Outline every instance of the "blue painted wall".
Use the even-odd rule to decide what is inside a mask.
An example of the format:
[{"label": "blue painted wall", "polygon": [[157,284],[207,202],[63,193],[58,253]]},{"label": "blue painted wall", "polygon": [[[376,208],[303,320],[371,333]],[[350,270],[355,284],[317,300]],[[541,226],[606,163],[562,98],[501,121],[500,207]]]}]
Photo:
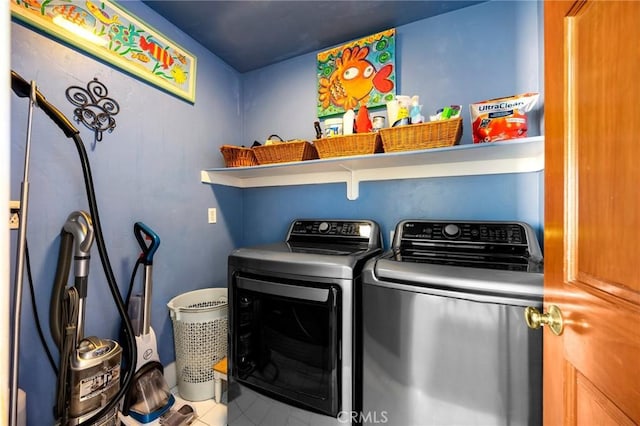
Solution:
[{"label": "blue painted wall", "polygon": [[[464,131],[461,144],[472,143],[468,105],[477,101],[527,92],[541,92],[543,88],[541,52],[542,46],[542,4],[534,1],[511,2],[492,1],[397,28],[397,68],[398,94],[419,95],[425,115],[445,105],[463,104]],[[389,233],[402,218],[493,219],[524,220],[536,228],[540,237],[542,230],[542,202],[543,180],[542,173],[520,174],[405,180],[361,184],[360,197],[354,201],[347,201],[345,184],[248,189],[243,192],[244,212],[243,241],[248,244],[268,242],[282,238],[290,221],[298,217],[324,217],[369,218],[377,220],[384,230],[384,240],[388,244]],[[244,142],[261,141],[275,132],[286,139],[314,139],[313,123],[316,112],[316,53],[305,55],[248,73],[243,76]],[[532,117],[529,136],[541,135],[542,123],[538,109]]]},{"label": "blue painted wall", "polygon": [[[535,1],[491,1],[396,28],[396,40],[397,94],[419,95],[425,116],[446,105],[459,104],[463,106],[464,132],[461,143],[471,143],[468,104],[478,101],[527,92],[543,92],[541,51],[542,47],[542,3]],[[243,75],[243,138],[246,142],[263,141],[273,132],[287,139],[297,138],[314,140],[313,123],[316,119],[316,52],[291,59]],[[541,135],[540,120],[534,119],[529,136]],[[386,115],[385,109],[377,112]]]},{"label": "blue painted wall", "polygon": [[[313,139],[315,114],[315,52],[241,75],[138,1],[126,2],[126,8],[195,54],[199,58],[196,100],[194,106],[16,23],[11,24],[11,67],[25,78],[36,80],[41,91],[69,117],[74,110],[63,94],[69,85],[83,85],[98,76],[121,106],[116,129],[91,151],[92,132],[79,126],[88,149],[109,256],[123,294],[139,249],[131,231],[134,221],[142,220],[161,236],[162,242],[154,263],[153,326],[161,343],[161,361],[166,364],[174,360],[173,339],[166,303],[174,296],[197,288],[226,285],[226,256],[232,248],[282,239],[290,221],[299,217],[373,218],[383,226],[386,244],[393,226],[403,218],[508,219],[525,220],[542,232],[543,173],[440,178],[361,183],[359,200],[348,202],[344,184],[313,185],[278,188],[240,189],[199,184],[199,170],[224,165],[218,147],[223,144],[249,144],[276,132],[283,137]],[[398,94],[420,95],[425,112],[453,102],[465,106],[463,143],[470,143],[468,104],[477,100],[543,89],[541,53],[542,24],[541,3],[494,1],[397,28]],[[28,238],[38,306],[44,326],[48,327],[48,305],[57,257],[60,229],[71,210],[88,209],[76,149],[41,112],[36,111],[33,134],[31,186]],[[38,342],[27,290],[23,306],[20,386],[28,392],[29,425],[50,424],[55,380]],[[91,269],[86,332],[115,339],[119,321],[94,247]],[[18,199],[24,149],[27,102],[12,96],[11,199]],[[218,207],[218,225],[206,224],[206,208]],[[540,126],[533,126],[532,135],[540,134]]]},{"label": "blue painted wall", "polygon": [[293,186],[286,189],[276,188],[247,189],[243,196],[245,206],[253,206],[244,210],[244,241],[246,245],[259,244],[282,239],[291,221],[297,218],[364,218],[376,220],[383,229],[385,247],[389,246],[389,234],[400,220],[411,218],[486,220],[521,220],[531,224],[540,232],[541,220],[538,210],[540,189],[543,182],[542,173],[524,173],[508,175],[488,175],[473,177],[454,177],[408,180],[393,180],[376,183],[366,182],[360,184],[359,198],[353,202],[346,199],[346,189],[344,184]]},{"label": "blue painted wall", "polygon": [[[122,295],[126,292],[131,272],[139,251],[132,229],[135,221],[143,221],[161,236],[161,245],[154,258],[152,323],[160,343],[159,354],[164,365],[174,361],[173,334],[166,304],[174,296],[195,289],[226,285],[226,256],[231,249],[241,244],[241,215],[242,201],[239,189],[223,188],[213,193],[211,186],[200,184],[200,170],[216,162],[220,156],[218,146],[224,143],[240,143],[241,111],[241,75],[139,2],[126,2],[126,8],[197,56],[198,62],[196,102],[192,105],[14,22],[11,26],[11,67],[26,79],[36,81],[41,92],[68,117],[72,117],[74,107],[65,98],[66,87],[73,85],[84,86],[95,77],[108,86],[109,94],[120,104],[121,110],[115,117],[118,126],[91,150],[94,134],[82,125],[78,125],[88,151],[107,248]],[[41,111],[35,110],[32,139],[30,208],[28,220],[28,240],[38,308],[47,339],[49,302],[58,253],[60,229],[71,211],[88,208],[78,155],[74,146]],[[37,337],[28,292],[25,286],[23,309],[19,384],[28,393],[29,425],[51,424],[55,379]],[[86,334],[115,338],[120,321],[105,280],[97,250],[94,246],[92,253],[87,310]],[[11,198],[19,199],[22,176],[28,105],[26,99],[11,96]],[[218,224],[207,223],[207,207],[218,207]],[[15,232],[10,253],[15,256]]]}]

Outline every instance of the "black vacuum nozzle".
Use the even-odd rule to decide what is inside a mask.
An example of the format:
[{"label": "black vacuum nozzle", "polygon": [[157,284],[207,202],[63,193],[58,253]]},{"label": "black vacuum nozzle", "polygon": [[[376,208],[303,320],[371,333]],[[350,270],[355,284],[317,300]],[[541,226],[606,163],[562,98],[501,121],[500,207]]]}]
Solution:
[{"label": "black vacuum nozzle", "polygon": [[14,71],[12,69],[11,74],[11,86],[13,91],[15,92],[17,96],[22,97],[29,97],[30,93],[30,84]]},{"label": "black vacuum nozzle", "polygon": [[[79,132],[74,126],[58,109],[48,102],[44,96],[36,89],[36,104],[57,124],[67,137],[72,137],[77,134],[79,134]],[[17,96],[22,97],[30,97],[31,85],[12,69],[11,74],[11,85],[12,89]]]}]

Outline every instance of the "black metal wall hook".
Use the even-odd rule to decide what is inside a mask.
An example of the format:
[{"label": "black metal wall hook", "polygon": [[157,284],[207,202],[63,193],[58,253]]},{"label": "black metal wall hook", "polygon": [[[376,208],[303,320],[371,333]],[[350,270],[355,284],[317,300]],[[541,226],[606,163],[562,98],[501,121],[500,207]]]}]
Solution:
[{"label": "black metal wall hook", "polygon": [[111,133],[116,126],[116,122],[113,116],[119,113],[120,108],[117,102],[108,96],[108,91],[105,85],[95,78],[87,84],[86,89],[78,86],[71,86],[65,90],[66,96],[69,101],[77,107],[74,111],[74,118],[77,123],[81,122],[87,127],[95,132],[95,141],[102,141],[102,132],[107,131]]}]

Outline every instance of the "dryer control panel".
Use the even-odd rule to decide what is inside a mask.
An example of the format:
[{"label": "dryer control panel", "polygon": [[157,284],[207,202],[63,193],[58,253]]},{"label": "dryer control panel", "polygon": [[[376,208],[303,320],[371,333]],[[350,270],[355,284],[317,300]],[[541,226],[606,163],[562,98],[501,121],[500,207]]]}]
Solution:
[{"label": "dryer control panel", "polygon": [[316,235],[323,236],[323,235],[359,237],[367,237],[371,234],[372,223],[367,221],[340,221],[318,220],[296,220],[293,224],[288,236],[294,235]]},{"label": "dryer control panel", "polygon": [[356,243],[363,244],[373,247],[381,247],[381,241],[380,228],[374,221],[366,220],[313,220],[300,219],[295,221],[291,224],[286,241],[289,242],[301,242],[299,241],[322,243],[343,244],[351,244]]}]

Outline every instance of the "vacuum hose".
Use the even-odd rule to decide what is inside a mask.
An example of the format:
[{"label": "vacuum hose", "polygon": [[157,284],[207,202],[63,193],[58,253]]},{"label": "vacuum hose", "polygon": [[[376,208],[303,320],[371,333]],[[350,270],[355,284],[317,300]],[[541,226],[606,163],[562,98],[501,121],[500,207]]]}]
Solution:
[{"label": "vacuum hose", "polygon": [[[131,358],[128,363],[128,368],[122,379],[120,388],[116,396],[93,416],[87,420],[83,424],[91,425],[112,410],[125,395],[131,383],[136,367],[137,352],[135,338],[132,327],[110,264],[102,230],[89,162],[86,151],[78,130],[72,124],[60,111],[47,101],[40,92],[36,91],[37,104],[62,131],[68,137],[72,138],[77,150],[81,162],[90,214],[93,221],[96,242],[102,266],[116,307],[125,327],[126,341]],[[29,96],[29,83],[12,70],[12,89],[20,98]]]},{"label": "vacuum hose", "polygon": [[63,299],[69,275],[73,245],[73,235],[63,230],[60,235],[61,239],[59,250],[58,261],[54,281],[50,305],[49,318],[50,331],[54,342],[60,351],[61,350],[62,338],[62,329],[61,305],[60,301]]},{"label": "vacuum hose", "polygon": [[[64,132],[66,136],[70,138],[79,133],[79,132],[74,126],[56,107],[49,103],[39,90],[36,90],[36,103],[52,120]],[[29,97],[30,95],[31,85],[13,70],[11,72],[11,77],[12,89],[17,96],[22,97]]]},{"label": "vacuum hose", "polygon": [[90,250],[94,240],[94,234],[91,217],[85,211],[77,211],[70,214],[61,231],[61,242],[56,273],[55,277],[50,305],[50,328],[53,340],[59,349],[61,349],[61,339],[66,325],[61,316],[60,307],[64,300],[72,249],[75,248],[73,255],[75,266],[75,279],[74,286],[78,293],[79,305],[76,342],[80,342],[84,336],[84,300],[87,295],[87,288],[89,268]]}]

